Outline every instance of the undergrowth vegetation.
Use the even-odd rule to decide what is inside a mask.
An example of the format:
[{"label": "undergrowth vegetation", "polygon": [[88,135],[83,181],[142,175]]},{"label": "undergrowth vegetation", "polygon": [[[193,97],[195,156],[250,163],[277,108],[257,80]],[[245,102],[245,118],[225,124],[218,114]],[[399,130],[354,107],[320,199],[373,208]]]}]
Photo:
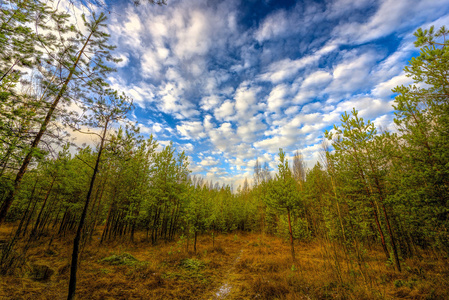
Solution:
[{"label": "undergrowth vegetation", "polygon": [[[381,248],[364,249],[359,263],[354,253],[346,252],[341,245],[317,241],[296,243],[296,261],[292,263],[289,241],[284,238],[253,233],[240,232],[231,234],[220,234],[213,239],[210,235],[202,235],[198,237],[201,246],[195,253],[184,248],[176,252],[177,242],[162,242],[155,246],[146,241],[143,234],[137,236],[139,242],[110,242],[104,247],[96,243],[86,244],[82,250],[77,296],[81,299],[449,299],[449,266],[447,258],[431,251],[421,252],[420,258],[403,259],[404,272],[400,273],[394,268],[394,263],[386,263]],[[23,268],[12,275],[3,276],[0,286],[0,295],[5,299],[64,299],[69,271],[67,260],[69,239],[55,239],[49,247],[48,241],[34,244],[29,249],[29,259]],[[99,230],[93,237],[99,236]]]}]

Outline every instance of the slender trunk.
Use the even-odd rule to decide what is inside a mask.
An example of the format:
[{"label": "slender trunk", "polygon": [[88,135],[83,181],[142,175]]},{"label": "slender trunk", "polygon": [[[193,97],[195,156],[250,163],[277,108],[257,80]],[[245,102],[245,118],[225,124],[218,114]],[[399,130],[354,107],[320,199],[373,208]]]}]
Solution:
[{"label": "slender trunk", "polygon": [[37,196],[30,213],[25,224],[25,226],[23,230],[22,235],[24,237],[26,235],[27,229],[30,223],[35,211],[37,203],[39,199],[39,196]]},{"label": "slender trunk", "polygon": [[[379,219],[375,203],[370,199],[369,201],[373,209],[373,213],[377,228],[380,235],[382,247],[386,256],[387,260],[391,257],[387,248],[384,235]],[[364,174],[355,148],[353,148],[354,152],[353,154],[354,154],[359,171],[360,178],[362,179],[366,194],[369,197],[371,197],[370,186],[368,186],[368,184]]]},{"label": "slender trunk", "polygon": [[389,219],[387,213],[386,208],[384,204],[382,204],[382,208],[384,213],[384,216],[386,220],[386,224],[389,232],[391,242],[393,250],[394,257],[397,268],[399,272],[401,272],[401,268],[398,255],[396,244],[392,229],[390,225]]},{"label": "slender trunk", "polygon": [[376,207],[373,201],[370,201],[372,207],[375,220],[378,231],[380,234],[381,242],[383,250],[386,256],[387,260],[390,259],[390,255],[386,245],[384,234],[380,224],[379,219],[377,212]]},{"label": "slender trunk", "polygon": [[34,236],[36,235],[38,227],[41,221],[41,217],[52,189],[54,183],[56,178],[56,176],[54,176],[49,189],[47,193],[41,208],[38,215],[34,226],[32,230],[30,235],[30,239],[35,237]]},{"label": "slender trunk", "polygon": [[287,209],[288,217],[289,233],[290,237],[291,253],[293,262],[297,261],[296,260],[295,258],[294,243],[293,236],[291,222],[291,216],[290,209]]},{"label": "slender trunk", "polygon": [[115,203],[116,189],[114,189],[114,191],[111,203],[109,208],[108,213],[106,220],[106,224],[103,230],[102,236],[100,242],[101,245],[105,239],[107,239],[110,228],[112,221],[113,215],[112,213]]},{"label": "slender trunk", "polygon": [[59,216],[61,212],[63,209],[63,205],[60,205],[58,209],[58,211],[56,215],[55,219],[52,226],[52,230],[54,230],[54,229],[58,223],[59,221]]},{"label": "slender trunk", "polygon": [[401,268],[399,260],[398,255],[395,239],[389,220],[388,216],[384,202],[383,190],[381,186],[380,180],[375,171],[374,165],[371,158],[369,150],[368,152],[367,150],[369,162],[370,164],[372,174],[373,173],[375,181],[375,184],[379,194],[379,199],[381,203],[384,214],[385,219],[391,242],[391,245],[393,249],[393,253],[396,265],[399,272],[401,272]]},{"label": "slender trunk", "polygon": [[0,82],[3,81],[3,80],[14,68],[19,61],[19,59],[16,59],[16,60],[11,66],[0,78]]},{"label": "slender trunk", "polygon": [[92,229],[90,235],[90,239],[92,239],[93,234],[96,229],[97,225],[100,208],[102,198],[105,187],[106,181],[107,181],[106,179],[103,183],[103,185],[100,194],[95,215],[93,222]]},{"label": "slender trunk", "polygon": [[59,236],[62,232],[62,230],[65,223],[66,225],[67,220],[66,217],[67,219],[68,213],[68,207],[65,212],[61,221],[58,233]]},{"label": "slender trunk", "polygon": [[155,218],[153,223],[152,236],[152,244],[155,244],[157,241],[157,227],[159,216],[160,212],[159,214],[160,209],[158,207],[156,210]]},{"label": "slender trunk", "polygon": [[29,211],[31,204],[33,201],[36,188],[38,181],[37,179],[33,187],[33,189],[30,198],[30,199],[25,212],[16,231],[16,234],[14,235],[18,236],[20,235],[22,227],[29,213]]},{"label": "slender trunk", "polygon": [[195,231],[194,238],[194,251],[195,255],[197,251],[197,246],[196,248],[197,244],[197,231]]},{"label": "slender trunk", "polygon": [[76,234],[74,241],[71,264],[71,270],[70,275],[69,288],[67,300],[72,300],[75,298],[77,273],[78,261],[78,255],[81,238],[82,231],[87,213],[88,208],[97,173],[99,168],[100,161],[108,126],[109,119],[107,119],[104,128],[103,135],[102,135],[98,154],[95,166],[91,180],[85,203]]},{"label": "slender trunk", "polygon": [[107,216],[105,227],[104,227],[102,235],[100,241],[100,246],[103,242],[107,237],[108,232],[109,232],[110,223],[111,215],[110,217],[111,208],[109,209],[108,218]]},{"label": "slender trunk", "polygon": [[331,181],[334,193],[338,216],[339,221],[342,232],[343,240],[345,244],[345,250],[347,246],[346,236],[342,220],[342,218],[339,203],[337,196],[336,186],[335,185],[334,180],[332,176],[333,174],[331,176]]},{"label": "slender trunk", "polygon": [[6,154],[5,155],[1,160],[2,170],[0,172],[0,177],[2,177],[7,166],[9,159],[9,157],[12,153],[13,147],[11,144],[8,149]]}]

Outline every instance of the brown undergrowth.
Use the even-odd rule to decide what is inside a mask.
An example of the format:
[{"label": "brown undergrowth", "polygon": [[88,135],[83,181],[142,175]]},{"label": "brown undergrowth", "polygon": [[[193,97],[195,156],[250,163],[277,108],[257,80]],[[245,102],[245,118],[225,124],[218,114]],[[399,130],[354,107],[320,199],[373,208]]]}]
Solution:
[{"label": "brown undergrowth", "polygon": [[[210,235],[199,236],[197,254],[186,251],[185,240],[166,243],[161,241],[156,247],[145,241],[143,235],[137,237],[138,242],[112,242],[99,245],[96,234],[91,243],[84,246],[78,276],[77,299],[399,299],[449,299],[449,266],[446,258],[424,253],[419,258],[402,260],[404,271],[400,274],[383,258],[383,253],[377,250],[364,250],[362,259],[360,253],[345,252],[342,246],[317,241],[296,244],[297,260],[293,263],[290,256],[289,244],[280,238],[246,233],[222,234],[215,238],[215,247],[212,246],[212,239]],[[70,255],[72,242],[70,238],[55,239],[49,247],[50,236],[32,244],[26,254],[26,262],[21,268],[0,277],[0,299],[65,299],[68,285]],[[8,232],[3,225],[0,240],[5,239]]]}]

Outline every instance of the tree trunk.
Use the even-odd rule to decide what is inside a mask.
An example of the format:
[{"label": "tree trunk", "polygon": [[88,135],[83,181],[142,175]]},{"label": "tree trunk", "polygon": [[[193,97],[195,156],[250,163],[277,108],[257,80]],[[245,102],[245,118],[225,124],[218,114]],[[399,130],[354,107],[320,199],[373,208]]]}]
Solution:
[{"label": "tree trunk", "polygon": [[288,216],[289,232],[290,237],[291,253],[293,262],[297,261],[296,260],[295,258],[294,243],[293,236],[291,224],[291,216],[290,209],[287,209]]},{"label": "tree trunk", "polygon": [[399,260],[398,255],[396,244],[392,229],[390,225],[390,224],[386,209],[384,204],[382,204],[384,215],[389,233],[394,255],[395,263],[399,272],[401,272],[401,268]]},{"label": "tree trunk", "polygon": [[56,178],[56,176],[54,176],[49,189],[47,193],[43,203],[40,211],[38,215],[34,226],[32,230],[30,235],[30,239],[34,238],[37,232],[38,227],[41,221],[41,217],[44,209],[46,205],[47,201],[52,190],[52,188]]},{"label": "tree trunk", "polygon": [[31,204],[33,201],[36,188],[38,181],[37,179],[36,181],[31,194],[30,199],[25,212],[21,219],[20,223],[16,231],[15,236],[17,237],[20,235],[22,228],[23,225],[30,211],[29,211]]},{"label": "tree trunk", "polygon": [[35,211],[37,203],[39,199],[39,195],[38,195],[35,200],[33,206],[25,224],[25,226],[22,233],[22,237],[24,237],[26,235],[27,229],[30,223]]},{"label": "tree trunk", "polygon": [[194,251],[195,255],[197,251],[197,246],[196,248],[197,244],[197,231],[195,231],[194,238]]},{"label": "tree trunk", "polygon": [[384,234],[380,224],[379,219],[377,212],[376,207],[373,201],[370,201],[373,209],[373,213],[378,231],[380,234],[382,247],[388,261],[389,258],[390,260],[390,255],[386,245]]},{"label": "tree trunk", "polygon": [[79,248],[80,244],[82,231],[87,213],[88,208],[96,177],[99,167],[101,156],[103,149],[108,126],[109,119],[107,119],[105,125],[103,133],[101,140],[98,154],[95,166],[91,180],[85,203],[76,234],[74,241],[71,264],[71,270],[70,275],[69,288],[67,300],[72,300],[75,298],[77,273],[78,259]]}]

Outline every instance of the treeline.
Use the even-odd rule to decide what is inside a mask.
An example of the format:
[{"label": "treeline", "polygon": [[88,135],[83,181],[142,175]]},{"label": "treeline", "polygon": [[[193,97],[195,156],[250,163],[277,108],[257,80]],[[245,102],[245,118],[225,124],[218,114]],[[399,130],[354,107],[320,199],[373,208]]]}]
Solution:
[{"label": "treeline", "polygon": [[[101,237],[97,242],[101,243],[119,239],[134,241],[135,231],[145,232],[146,238],[154,244],[161,240],[169,241],[181,235],[194,237],[197,233],[211,230],[227,232],[245,228],[245,218],[248,212],[242,209],[238,196],[233,194],[229,186],[218,186],[190,174],[188,161],[183,151],[177,154],[173,145],[168,145],[157,151],[157,142],[153,139],[144,140],[136,139],[134,135],[121,129],[111,134],[102,155],[101,164],[95,182],[87,215],[84,239],[91,239],[94,231],[101,225]],[[40,160],[33,169],[27,173],[22,182],[20,190],[6,220],[20,222],[16,234],[34,239],[44,236],[62,237],[74,233],[82,213],[99,150],[85,147],[72,156],[67,145],[58,155],[57,159],[47,158]]]}]

